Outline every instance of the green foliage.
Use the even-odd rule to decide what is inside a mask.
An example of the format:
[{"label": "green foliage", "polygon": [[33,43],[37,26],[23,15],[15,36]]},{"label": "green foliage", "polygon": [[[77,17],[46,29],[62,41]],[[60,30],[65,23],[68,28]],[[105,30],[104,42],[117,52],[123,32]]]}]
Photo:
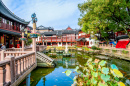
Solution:
[{"label": "green foliage", "polygon": [[118,51],[116,50],[112,50],[112,52],[116,53]]},{"label": "green foliage", "polygon": [[82,47],[82,50],[89,51],[89,48],[87,47]]},{"label": "green foliage", "polygon": [[1,16],[0,18],[0,22],[2,20]]},{"label": "green foliage", "polygon": [[28,38],[25,42],[26,45],[30,45],[32,43],[32,39],[30,38]]},{"label": "green foliage", "polygon": [[108,52],[110,50],[108,49],[104,49]]},{"label": "green foliage", "polygon": [[82,27],[82,31],[83,31],[87,33],[93,31],[93,34],[97,33],[97,31],[101,31],[100,32],[104,38],[108,40],[107,38],[109,37],[108,32],[111,31],[115,32],[123,30],[126,31],[124,32],[130,35],[127,31],[126,28],[129,28],[130,24],[130,1],[128,0],[87,0],[87,1],[78,5],[78,7],[81,13],[81,18],[79,18],[79,20],[78,24]]},{"label": "green foliage", "polygon": [[[95,59],[94,62],[92,58],[89,58],[84,66],[80,67],[78,65],[75,69],[76,72],[81,73],[79,75],[75,75],[78,77],[73,81],[77,82],[77,86],[85,86],[83,85],[87,86],[85,85],[90,86],[117,86],[119,85],[124,86],[124,83],[122,82],[120,82],[122,77],[123,77],[123,75],[118,69],[116,66],[117,65],[112,64],[109,68],[106,61],[102,60],[100,61],[99,59]],[[68,70],[64,72],[67,74],[65,75],[69,76],[72,72],[73,71]],[[79,71],[80,69],[80,72]]]},{"label": "green foliage", "polygon": [[122,50],[123,55],[124,54],[128,54],[130,52],[128,51]]},{"label": "green foliage", "polygon": [[97,46],[92,46],[91,49],[96,50],[100,50],[100,48],[95,47]]}]

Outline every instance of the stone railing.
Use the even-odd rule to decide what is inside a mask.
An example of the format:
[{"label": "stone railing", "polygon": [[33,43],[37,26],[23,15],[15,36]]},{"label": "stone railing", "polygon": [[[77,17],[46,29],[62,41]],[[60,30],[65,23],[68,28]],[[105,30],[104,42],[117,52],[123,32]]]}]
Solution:
[{"label": "stone railing", "polygon": [[[8,49],[3,49],[6,51],[22,51],[22,48],[6,48]],[[1,49],[0,49],[1,52],[3,50]]]},{"label": "stone railing", "polygon": [[102,53],[100,54],[109,55],[107,56],[111,56],[114,57],[112,56],[117,57],[121,59],[130,60],[130,50],[128,49],[121,49],[109,47],[99,47],[102,48],[102,52],[101,50]]},{"label": "stone railing", "polygon": [[32,52],[30,53],[19,56],[13,57],[15,56],[9,56],[5,57],[5,60],[4,61],[0,61],[0,78],[1,76],[0,81],[0,86],[8,86],[13,84],[13,86],[19,85],[17,84],[20,83],[21,80],[18,79],[21,79],[21,75],[23,78],[23,74],[25,74],[27,70],[31,68],[34,64],[36,64],[35,52]]},{"label": "stone railing", "polygon": [[4,51],[22,51],[22,48],[8,48]]},{"label": "stone railing", "polygon": [[14,57],[23,55],[31,52],[32,51],[14,51],[16,52],[12,51],[7,51],[4,50],[0,51],[0,61],[6,60],[5,59],[5,57],[10,56],[14,56]]},{"label": "stone railing", "polygon": [[[114,50],[115,46],[107,44],[99,44],[99,47],[102,48],[113,48]],[[126,50],[130,50],[130,44],[128,45],[126,45]],[[118,49],[117,47],[116,49]]]},{"label": "stone railing", "polygon": [[37,45],[36,47],[36,51],[42,51],[46,49],[46,46],[41,45]]}]

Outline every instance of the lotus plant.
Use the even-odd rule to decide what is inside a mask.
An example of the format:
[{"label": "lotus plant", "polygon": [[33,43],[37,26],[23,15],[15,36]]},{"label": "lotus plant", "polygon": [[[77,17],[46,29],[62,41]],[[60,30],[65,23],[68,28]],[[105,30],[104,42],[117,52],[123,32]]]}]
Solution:
[{"label": "lotus plant", "polygon": [[[89,58],[84,66],[77,66],[74,71],[78,72],[78,75],[75,76],[77,77],[73,79],[77,86],[125,86],[125,85],[122,81],[123,75],[119,70],[117,66],[115,64],[111,64],[110,67],[108,66],[106,61],[102,60],[101,61],[98,59],[93,60],[92,58]],[[65,72],[68,77],[72,72],[71,70],[66,70]]]}]

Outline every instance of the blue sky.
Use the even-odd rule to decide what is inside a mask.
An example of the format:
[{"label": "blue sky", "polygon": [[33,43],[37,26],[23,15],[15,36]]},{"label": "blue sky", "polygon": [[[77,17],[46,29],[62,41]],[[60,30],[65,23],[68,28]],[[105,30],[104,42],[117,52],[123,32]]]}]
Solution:
[{"label": "blue sky", "polygon": [[[85,1],[83,0],[2,0],[7,7],[16,15],[23,19],[27,20],[25,21],[30,21],[31,19],[31,14],[35,12],[37,16],[38,19],[37,26],[43,25],[43,26],[47,27],[49,26],[54,28],[55,29],[65,29],[69,26],[74,29],[79,29],[80,27],[78,25],[78,18],[80,17],[80,13],[78,9],[78,5],[79,3],[83,3]],[[32,23],[29,25],[32,26]]]}]

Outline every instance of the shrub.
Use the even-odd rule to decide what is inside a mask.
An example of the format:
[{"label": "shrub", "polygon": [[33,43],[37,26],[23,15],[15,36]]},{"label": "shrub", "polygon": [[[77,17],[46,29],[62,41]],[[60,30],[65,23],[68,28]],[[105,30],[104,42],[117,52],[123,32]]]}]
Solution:
[{"label": "shrub", "polygon": [[128,54],[129,51],[127,51],[123,50],[122,53],[124,54]]},{"label": "shrub", "polygon": [[112,52],[116,53],[118,51],[116,50],[112,50]]},{"label": "shrub", "polygon": [[91,49],[96,50],[97,50],[97,47],[96,46],[92,46]]}]

